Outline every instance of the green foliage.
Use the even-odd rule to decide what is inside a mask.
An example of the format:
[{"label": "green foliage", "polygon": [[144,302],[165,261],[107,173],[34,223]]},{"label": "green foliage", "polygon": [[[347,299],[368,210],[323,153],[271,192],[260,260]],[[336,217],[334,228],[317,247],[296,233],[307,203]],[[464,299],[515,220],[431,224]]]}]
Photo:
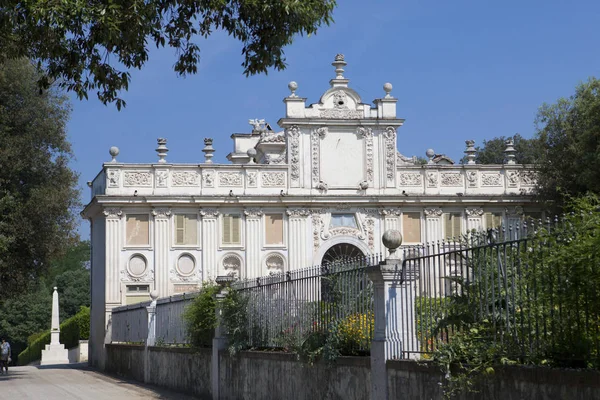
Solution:
[{"label": "green foliage", "polygon": [[582,195],[588,192],[600,194],[600,80],[591,77],[587,82],[580,84],[570,98],[561,98],[553,105],[545,104],[540,108],[536,119],[537,137],[542,145],[542,157],[538,180],[541,199],[552,200],[559,206],[564,205],[569,196],[575,196]]},{"label": "green foliage", "polygon": [[[74,237],[74,210],[78,208],[77,175],[68,167],[73,155],[65,132],[70,109],[66,97],[52,89],[40,94],[37,82],[40,76],[28,61],[20,59],[0,61],[0,162],[0,293],[3,300],[22,293],[34,286],[47,271],[51,262],[62,254]],[[0,22],[7,8],[3,6],[0,10]],[[0,23],[0,31],[8,26]],[[6,48],[0,44],[1,52]]]},{"label": "green foliage", "polygon": [[446,374],[445,394],[451,396],[462,390],[474,390],[481,378],[490,373],[499,365],[518,363],[581,368],[600,368],[600,199],[594,194],[570,200],[567,207],[572,210],[559,224],[548,228],[542,227],[530,238],[517,244],[489,246],[479,252],[472,249],[468,266],[470,275],[478,278],[469,280],[463,277],[451,277],[457,291],[446,301],[441,317],[432,318],[426,326],[434,322],[433,337],[443,332],[452,332],[445,339],[449,341],[435,348],[432,359]]},{"label": "green foliage", "polygon": [[266,0],[262,1],[242,0],[205,1],[195,0],[166,1],[162,0],[99,1],[32,1],[4,0],[0,13],[0,61],[6,58],[27,57],[37,62],[46,74],[40,81],[41,87],[47,87],[50,81],[56,81],[62,86],[76,93],[79,98],[87,98],[89,91],[97,90],[97,96],[105,104],[114,102],[119,110],[126,103],[118,97],[119,90],[127,90],[130,79],[129,69],[141,69],[149,59],[150,46],[163,47],[167,46],[175,50],[178,56],[173,69],[180,75],[196,73],[201,51],[194,40],[200,37],[206,38],[215,30],[221,30],[242,43],[243,67],[246,74],[266,73],[270,67],[280,70],[286,67],[283,49],[299,35],[314,35],[320,26],[331,22],[336,0]]},{"label": "green foliage", "polygon": [[187,329],[191,345],[200,347],[207,346],[211,346],[217,322],[215,308],[215,300],[214,296],[219,292],[219,286],[212,283],[205,283],[202,290],[190,305],[186,309],[184,315],[184,319],[187,325]]},{"label": "green foliage", "polygon": [[76,270],[69,270],[64,272],[56,277],[54,284],[57,288],[59,294],[60,310],[61,315],[68,318],[76,314],[81,306],[90,306],[90,274],[88,270],[81,268]]},{"label": "green foliage", "polygon": [[[506,148],[506,141],[509,137],[501,136],[488,140],[484,140],[483,146],[476,146],[477,153],[475,161],[479,164],[501,164],[505,163],[505,156],[504,152]],[[537,139],[526,139],[517,133],[512,138],[514,142],[514,147],[516,151],[516,156],[515,160],[517,164],[537,164],[541,157],[541,146]],[[460,163],[465,163],[467,158],[463,158]]]},{"label": "green foliage", "polygon": [[[86,340],[89,338],[90,316],[90,307],[81,307],[81,310],[74,316],[63,322],[60,326],[60,342],[65,345],[65,348],[69,349],[77,346],[80,340]],[[17,360],[19,365],[26,365],[41,358],[41,352],[45,347],[45,345],[50,343],[51,335],[49,330],[37,334],[37,339],[33,340],[26,349],[19,354]]]},{"label": "green foliage", "polygon": [[258,330],[253,327],[249,329],[247,309],[250,298],[247,294],[234,290],[230,290],[223,301],[222,316],[222,323],[228,338],[228,349],[231,354],[235,354],[240,351],[251,347],[252,337],[256,335]]}]

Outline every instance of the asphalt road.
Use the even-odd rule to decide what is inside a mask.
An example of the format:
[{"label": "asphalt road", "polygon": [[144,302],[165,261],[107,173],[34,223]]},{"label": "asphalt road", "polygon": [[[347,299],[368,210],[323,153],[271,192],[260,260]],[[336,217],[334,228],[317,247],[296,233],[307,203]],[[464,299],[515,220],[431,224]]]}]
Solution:
[{"label": "asphalt road", "polygon": [[84,364],[69,365],[9,367],[8,374],[0,374],[0,399],[21,400],[63,400],[86,399],[94,400],[143,399],[166,399],[189,400],[194,399],[192,397],[137,383],[120,379],[102,374],[90,369]]}]

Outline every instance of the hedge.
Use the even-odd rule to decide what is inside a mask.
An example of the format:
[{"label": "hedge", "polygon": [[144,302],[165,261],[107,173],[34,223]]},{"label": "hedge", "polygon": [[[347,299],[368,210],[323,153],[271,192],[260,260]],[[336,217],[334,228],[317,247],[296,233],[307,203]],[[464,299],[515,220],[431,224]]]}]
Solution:
[{"label": "hedge", "polygon": [[[80,311],[74,316],[63,322],[60,326],[60,342],[68,349],[75,347],[79,344],[79,340],[87,340],[89,337],[90,315],[90,307],[81,307]],[[41,352],[50,341],[51,337],[50,331],[36,334],[29,336],[32,340],[26,349],[21,352],[18,357],[18,365],[25,365],[37,360],[41,359]]]}]

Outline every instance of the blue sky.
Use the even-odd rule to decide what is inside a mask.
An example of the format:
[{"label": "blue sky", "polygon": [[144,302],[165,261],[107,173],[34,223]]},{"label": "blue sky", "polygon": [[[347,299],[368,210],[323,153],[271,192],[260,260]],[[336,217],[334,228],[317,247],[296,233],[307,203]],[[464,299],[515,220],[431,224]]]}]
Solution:
[{"label": "blue sky", "polygon": [[[572,94],[576,85],[591,76],[599,76],[600,54],[598,50],[600,2],[589,0],[570,1],[532,0],[493,2],[488,1],[338,0],[339,4],[334,14],[335,23],[310,37],[299,37],[286,50],[288,69],[247,78],[243,75],[240,43],[219,32],[207,39],[200,39],[201,57],[198,74],[182,78],[173,73],[174,53],[169,49],[153,50],[143,71],[133,71],[129,92],[121,94],[128,106],[120,112],[113,106],[104,106],[90,93],[90,101],[80,101],[73,97],[73,110],[68,129],[76,159],[71,165],[80,175],[83,203],[89,202],[90,194],[85,182],[93,179],[103,163],[110,160],[108,148],[116,144],[120,149],[119,162],[155,162],[156,138],[167,137],[170,162],[203,162],[203,137],[214,137],[215,162],[226,162],[226,156],[232,149],[231,132],[249,132],[248,118],[265,118],[273,127],[284,112],[283,98],[289,94],[287,83],[293,79],[299,86],[296,94],[316,103],[335,73],[331,64],[336,53],[344,53],[348,64],[345,75],[366,104],[384,95],[382,84],[390,81],[394,87],[392,93],[398,100],[398,116],[407,120],[399,132],[398,147],[402,154],[423,156],[427,147],[459,160],[466,139],[474,139],[478,145],[485,139],[517,133],[529,138],[535,133],[534,120],[539,105]],[[89,234],[88,224],[82,220],[80,232],[85,239]]]}]

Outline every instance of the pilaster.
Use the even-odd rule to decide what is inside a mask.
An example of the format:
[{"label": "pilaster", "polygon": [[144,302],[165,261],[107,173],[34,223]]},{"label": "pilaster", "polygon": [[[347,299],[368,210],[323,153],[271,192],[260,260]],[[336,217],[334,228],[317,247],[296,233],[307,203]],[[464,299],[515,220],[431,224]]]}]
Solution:
[{"label": "pilaster", "polygon": [[260,257],[260,252],[262,239],[261,228],[261,222],[263,214],[262,210],[258,209],[245,209],[244,212],[246,220],[245,227],[246,225],[246,260],[245,264],[246,270],[246,277],[250,278],[259,277],[263,275],[262,267]]},{"label": "pilaster", "polygon": [[106,227],[105,232],[106,236],[105,259],[105,269],[106,279],[105,288],[106,304],[120,304],[121,300],[120,295],[120,255],[123,244],[122,237],[121,221],[123,213],[121,209],[115,208],[109,208],[102,211],[105,217]]},{"label": "pilaster", "polygon": [[202,267],[205,272],[207,279],[212,280],[218,276],[225,273],[217,263],[218,240],[219,236],[218,229],[218,219],[219,211],[215,209],[204,209],[200,210],[202,229]]},{"label": "pilaster", "polygon": [[484,226],[483,219],[484,211],[480,208],[470,208],[465,210],[467,217],[467,228],[468,232],[472,232],[473,230],[478,231],[482,231]]},{"label": "pilaster", "polygon": [[379,210],[379,214],[383,216],[383,231],[392,230],[397,230],[402,232],[401,225],[401,210],[398,208],[387,208]]},{"label": "pilaster", "polygon": [[424,210],[426,233],[426,242],[432,242],[443,239],[443,231],[442,210],[438,208],[429,208]]},{"label": "pilaster", "polygon": [[166,208],[162,209],[155,209],[151,212],[154,217],[154,254],[155,258],[154,262],[155,268],[155,288],[158,292],[158,297],[165,297],[169,295],[169,251],[170,247],[169,238],[169,233],[171,210]]},{"label": "pilaster", "polygon": [[306,255],[308,246],[306,233],[308,228],[307,222],[307,218],[310,214],[310,211],[306,209],[289,209],[287,211],[289,227],[289,240],[288,251],[289,255],[288,266],[289,270],[292,270],[302,268],[306,266]]}]

